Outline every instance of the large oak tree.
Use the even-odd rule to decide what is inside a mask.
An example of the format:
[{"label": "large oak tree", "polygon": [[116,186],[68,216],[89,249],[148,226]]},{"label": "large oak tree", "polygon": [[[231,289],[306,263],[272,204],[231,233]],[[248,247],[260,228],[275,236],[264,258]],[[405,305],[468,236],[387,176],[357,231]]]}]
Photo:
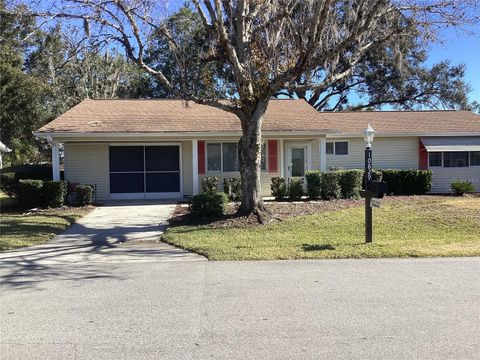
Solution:
[{"label": "large oak tree", "polygon": [[[406,39],[414,37],[426,41],[432,38],[439,27],[447,25],[458,26],[477,21],[477,1],[433,0],[206,0],[192,0],[204,30],[202,49],[193,56],[174,36],[165,18],[165,8],[154,0],[61,0],[42,9],[37,4],[31,12],[47,19],[68,19],[75,23],[82,21],[86,32],[100,41],[116,41],[121,45],[129,58],[175,96],[221,108],[237,115],[241,124],[242,134],[239,143],[239,154],[242,189],[241,211],[262,215],[264,211],[260,185],[260,155],[262,121],[271,97],[283,90],[299,92],[305,89],[325,88],[349,77],[368,52],[388,44],[400,44]],[[166,40],[178,66],[182,87],[173,82],[173,74],[167,74],[159,67],[149,65],[146,61],[151,38],[160,37]],[[187,82],[206,81],[210,75],[217,77],[207,87],[187,86]],[[225,94],[230,101],[218,101],[218,93]],[[209,72],[212,66],[221,72]]]}]

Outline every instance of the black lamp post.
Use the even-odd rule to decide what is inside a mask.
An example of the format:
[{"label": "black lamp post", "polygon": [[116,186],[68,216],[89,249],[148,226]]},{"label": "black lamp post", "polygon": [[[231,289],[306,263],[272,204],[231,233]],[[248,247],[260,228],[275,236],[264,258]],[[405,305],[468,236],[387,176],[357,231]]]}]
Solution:
[{"label": "black lamp post", "polygon": [[371,144],[373,141],[375,131],[369,123],[367,128],[363,130],[364,139],[366,143],[365,156],[365,243],[371,243],[373,239],[372,232],[372,211],[371,202],[373,194],[371,187],[373,165]]}]

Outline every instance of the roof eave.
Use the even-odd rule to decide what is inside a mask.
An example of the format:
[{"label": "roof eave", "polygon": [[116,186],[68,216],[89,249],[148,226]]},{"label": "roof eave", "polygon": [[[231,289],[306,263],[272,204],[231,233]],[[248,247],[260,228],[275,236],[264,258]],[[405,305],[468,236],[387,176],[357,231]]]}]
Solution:
[{"label": "roof eave", "polygon": [[[110,137],[114,138],[125,137],[162,137],[166,138],[183,137],[188,137],[197,138],[204,137],[233,136],[240,136],[242,131],[224,131],[192,132],[93,132],[61,132],[53,131],[47,132],[39,131],[34,133],[34,137],[43,138],[51,137],[54,138],[79,138],[86,137],[90,138],[103,137]],[[326,129],[324,130],[268,130],[262,131],[262,134],[266,136],[271,136],[292,135],[297,136],[301,135],[308,136],[325,136],[336,132],[334,131]]]}]

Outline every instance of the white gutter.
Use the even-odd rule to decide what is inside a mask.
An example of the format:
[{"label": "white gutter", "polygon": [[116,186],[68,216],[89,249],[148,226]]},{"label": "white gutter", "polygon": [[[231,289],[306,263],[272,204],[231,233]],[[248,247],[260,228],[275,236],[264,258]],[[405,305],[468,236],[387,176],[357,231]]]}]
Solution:
[{"label": "white gutter", "polygon": [[[416,133],[406,132],[376,132],[375,137],[428,137],[443,137],[472,136],[480,136],[480,132],[438,132],[434,133],[420,132]],[[341,133],[327,134],[326,138],[339,138],[354,137],[363,138],[363,134],[359,132],[344,132],[346,133]]]},{"label": "white gutter", "polygon": [[[33,134],[35,137],[44,138],[50,137],[55,138],[67,138],[86,137],[93,138],[108,137],[112,138],[125,137],[130,137],[134,138],[139,137],[155,137],[176,138],[180,137],[185,138],[191,138],[229,136],[240,136],[242,131],[216,132],[209,131],[210,132],[139,132],[131,133],[133,132],[123,133],[119,132],[91,133],[57,132],[36,132]],[[263,131],[262,134],[266,136],[325,136],[330,132],[329,130],[319,131],[311,131],[307,130],[305,131]]]}]

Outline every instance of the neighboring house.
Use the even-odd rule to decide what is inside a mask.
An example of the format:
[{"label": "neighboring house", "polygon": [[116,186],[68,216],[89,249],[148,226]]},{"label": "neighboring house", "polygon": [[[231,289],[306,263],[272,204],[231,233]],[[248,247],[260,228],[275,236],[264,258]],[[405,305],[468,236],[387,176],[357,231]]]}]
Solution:
[{"label": "neighboring house", "polygon": [[[37,131],[36,136],[47,138],[52,145],[54,179],[59,179],[59,143],[64,143],[65,161],[65,179],[76,183],[96,185],[98,200],[123,199],[180,198],[198,193],[201,188],[201,179],[206,176],[218,176],[220,186],[225,177],[239,177],[236,144],[241,134],[239,119],[232,114],[213,107],[177,100],[86,100]],[[449,192],[450,182],[458,178],[470,180],[480,191],[480,116],[464,111],[339,112],[335,113],[319,113],[303,100],[271,100],[264,119],[261,174],[263,195],[270,195],[270,178],[278,176],[303,176],[308,169],[328,170],[332,168],[363,168],[365,144],[361,132],[369,122],[377,131],[373,144],[375,168],[430,168],[433,172],[433,192]]]}]

